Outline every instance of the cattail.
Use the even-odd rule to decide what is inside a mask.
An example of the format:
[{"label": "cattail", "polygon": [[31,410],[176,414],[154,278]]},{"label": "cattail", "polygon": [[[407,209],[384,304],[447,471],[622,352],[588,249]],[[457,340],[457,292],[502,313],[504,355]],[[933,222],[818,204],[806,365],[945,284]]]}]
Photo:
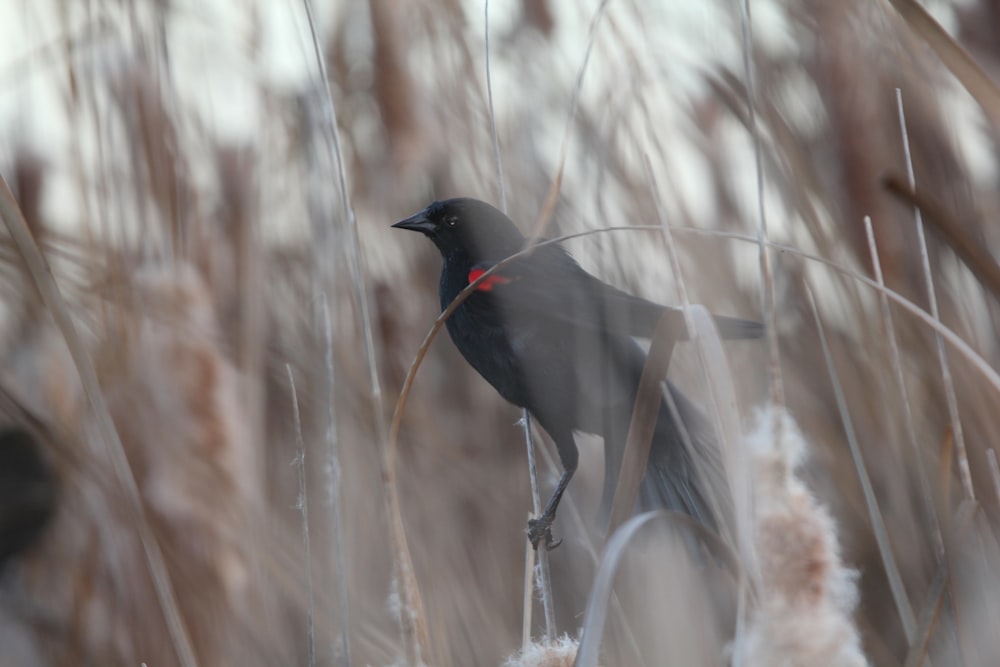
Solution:
[{"label": "cattail", "polygon": [[851,616],[857,600],[856,573],[842,563],[834,521],[795,473],[809,446],[791,416],[784,412],[767,410],[759,418],[757,428],[748,439],[755,463],[755,513],[753,530],[760,575],[757,585],[758,600],[751,612],[745,644],[743,664],[753,667],[785,667],[815,665],[834,667],[858,667],[869,664],[861,650],[859,637]]},{"label": "cattail", "polygon": [[579,642],[565,635],[550,642],[544,641],[529,644],[520,652],[509,658],[503,663],[503,667],[572,667],[575,659]]},{"label": "cattail", "polygon": [[[252,660],[258,650],[281,663],[279,643],[263,625],[270,614],[253,581],[256,526],[263,515],[262,485],[246,430],[236,370],[223,352],[210,294],[196,273],[187,266],[140,270],[132,276],[132,294],[104,312],[96,335],[89,342],[92,356],[99,361],[102,389],[141,493],[144,511],[163,552],[178,608],[198,660],[204,664],[238,664],[237,658]],[[137,664],[144,659],[170,665],[175,647],[164,623],[127,499],[104,463],[89,409],[60,337],[46,333],[24,343],[18,387],[22,387],[27,407],[49,424],[61,442],[53,446],[61,484],[58,513],[34,550],[19,562],[19,581],[24,594],[47,620],[36,627],[29,617],[21,620],[51,661],[59,665],[69,650],[76,661],[104,664]],[[58,643],[45,639],[52,623],[64,633]]]}]

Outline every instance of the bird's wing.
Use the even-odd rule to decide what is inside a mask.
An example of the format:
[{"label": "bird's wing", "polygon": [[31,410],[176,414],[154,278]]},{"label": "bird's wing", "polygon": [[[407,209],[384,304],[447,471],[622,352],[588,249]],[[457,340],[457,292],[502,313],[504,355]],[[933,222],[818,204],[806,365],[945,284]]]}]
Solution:
[{"label": "bird's wing", "polygon": [[[675,317],[683,338],[687,338],[682,309],[664,306],[624,292],[601,281],[584,270],[563,250],[555,246],[545,246],[537,249],[530,255],[513,261],[488,276],[477,288],[500,301],[503,311],[516,318],[554,318],[575,327],[639,337],[651,337],[660,318],[665,314]],[[756,321],[724,316],[713,316],[722,339],[749,339],[763,336],[763,325]],[[480,277],[496,263],[476,264],[469,273],[469,283]]]}]

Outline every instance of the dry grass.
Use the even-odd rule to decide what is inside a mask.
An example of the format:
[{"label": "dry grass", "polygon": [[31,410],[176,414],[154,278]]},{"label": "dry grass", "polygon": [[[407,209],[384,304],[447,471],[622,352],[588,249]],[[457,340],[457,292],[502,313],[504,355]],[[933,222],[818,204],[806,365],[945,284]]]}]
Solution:
[{"label": "dry grass", "polygon": [[[741,16],[730,2],[687,13],[677,3],[529,1],[490,4],[492,119],[487,101],[481,2],[317,4],[315,44],[300,3],[22,3],[6,9],[0,72],[0,166],[67,307],[61,314],[38,288],[39,272],[18,236],[0,236],[1,426],[26,429],[54,475],[56,508],[37,541],[0,565],[0,665],[182,665],[185,641],[199,664],[463,665],[571,664],[573,643],[521,648],[525,517],[531,506],[519,418],[439,337],[428,347],[388,450],[392,411],[419,346],[437,314],[438,258],[429,245],[387,227],[433,199],[462,194],[500,203],[499,163],[508,207],[526,233],[545,226],[547,237],[617,226],[650,226],[574,238],[566,244],[585,266],[615,284],[663,302],[705,304],[711,311],[764,318],[755,234],[763,203],[771,248],[778,368],[762,343],[675,347],[671,376],[718,419],[738,503],[727,543],[699,563],[675,521],[655,522],[624,545],[600,647],[601,664],[990,664],[997,647],[1000,487],[995,461],[997,417],[996,213],[997,17],[989,2],[939,8],[936,26],[910,2],[754,2],[754,115],[748,113]],[[604,540],[595,523],[601,475],[600,443],[583,438],[581,466],[554,530],[566,542],[550,555],[557,632],[578,636]],[[102,402],[140,493],[137,503],[109,458]],[[10,517],[33,505],[0,492],[0,555],[15,541]],[[99,390],[82,383],[60,316],[69,314]],[[558,471],[541,436],[543,495]],[[780,372],[787,406],[772,406],[768,375]],[[775,416],[748,440],[749,416],[762,407]],[[175,603],[154,584],[158,549]],[[915,233],[914,204],[924,212],[926,255]],[[829,368],[808,297],[812,291],[828,346]],[[905,151],[895,89],[899,88],[908,132]],[[929,314],[927,275],[935,287],[937,323]],[[329,78],[329,98],[313,53],[317,45]],[[732,375],[719,395],[719,368]]]}]

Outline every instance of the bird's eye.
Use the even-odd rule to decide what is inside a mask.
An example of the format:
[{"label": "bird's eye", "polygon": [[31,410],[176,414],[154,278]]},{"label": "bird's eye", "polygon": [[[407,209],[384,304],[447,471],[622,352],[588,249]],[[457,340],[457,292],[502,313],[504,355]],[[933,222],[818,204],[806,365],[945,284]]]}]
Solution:
[{"label": "bird's eye", "polygon": [[451,216],[446,219],[446,225],[451,228],[452,228],[456,227],[458,222],[458,218],[455,216]]}]

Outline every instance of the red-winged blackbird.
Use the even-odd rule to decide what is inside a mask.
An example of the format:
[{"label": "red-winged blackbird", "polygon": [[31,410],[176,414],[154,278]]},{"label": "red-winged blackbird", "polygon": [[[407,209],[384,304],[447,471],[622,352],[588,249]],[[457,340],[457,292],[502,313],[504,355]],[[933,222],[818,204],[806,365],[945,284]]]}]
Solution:
[{"label": "red-winged blackbird", "polygon": [[[609,503],[617,479],[634,404],[646,356],[633,337],[650,337],[664,312],[680,312],[628,294],[605,284],[582,269],[561,246],[553,244],[538,247],[492,273],[454,312],[445,323],[452,339],[464,357],[506,400],[529,411],[554,440],[564,471],[542,515],[529,523],[529,536],[534,546],[543,540],[552,547],[550,528],[561,497],[578,465],[574,430],[603,436],[605,457],[604,503]],[[437,202],[393,227],[421,232],[432,240],[444,258],[439,290],[442,308],[446,308],[461,290],[495,264],[524,248],[526,240],[506,214],[476,199],[460,198]],[[661,400],[645,478],[640,491],[640,506],[679,509],[711,527],[716,521],[667,401]],[[694,447],[714,447],[712,432],[694,405],[668,381],[667,388]],[[761,324],[736,318],[716,317],[721,336],[728,338],[752,338],[762,334]]]}]

